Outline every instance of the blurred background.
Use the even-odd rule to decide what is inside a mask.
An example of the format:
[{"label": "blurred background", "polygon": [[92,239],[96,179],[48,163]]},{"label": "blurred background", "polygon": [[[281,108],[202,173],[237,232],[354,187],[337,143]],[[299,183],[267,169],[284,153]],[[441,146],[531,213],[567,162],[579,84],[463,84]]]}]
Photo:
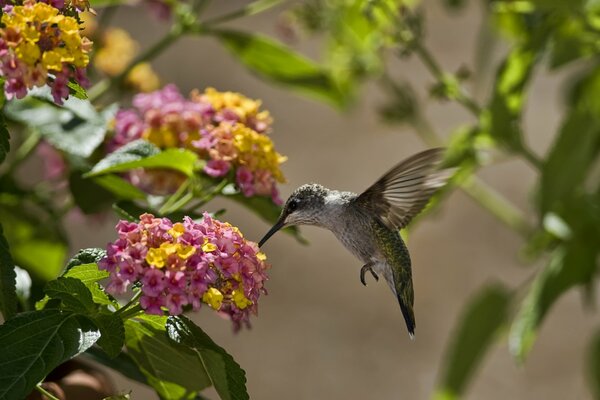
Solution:
[{"label": "blurred background", "polygon": [[[230,324],[205,310],[193,317],[216,341],[230,352],[247,373],[249,394],[255,399],[425,399],[433,393],[454,330],[466,304],[484,283],[499,281],[513,288],[526,284],[545,260],[524,267],[519,258],[524,245],[517,233],[505,227],[460,190],[455,188],[441,205],[409,231],[408,245],[413,261],[417,326],[415,341],[409,340],[398,305],[384,282],[370,280],[367,288],[359,283],[360,262],[352,257],[329,232],[309,227],[301,230],[310,243],[304,247],[287,234],[277,234],[264,248],[272,267],[267,287],[270,294],[261,300],[259,317],[252,320],[253,328],[233,335]],[[175,83],[183,93],[207,86],[244,93],[248,97],[261,99],[275,120],[272,136],[279,152],[289,157],[283,168],[288,181],[281,189],[283,199],[302,183],[317,182],[331,188],[361,192],[395,163],[427,147],[408,125],[386,125],[376,111],[385,100],[380,86],[372,82],[363,87],[351,109],[345,113],[256,78],[212,38],[189,37],[176,42],[152,63],[163,81]],[[510,355],[506,339],[497,341],[483,361],[464,397],[471,399],[591,399],[585,380],[586,349],[599,318],[582,307],[581,292],[572,291],[559,299],[541,327],[538,338],[526,362],[520,367]],[[423,1],[425,43],[446,71],[456,71],[462,66],[483,66],[472,81],[465,83],[475,98],[488,99],[494,72],[492,68],[509,47],[502,41],[491,41],[483,59],[474,56],[482,39],[492,28],[489,19],[483,17],[483,4],[473,1],[459,11],[450,11],[441,1]],[[562,78],[573,71],[572,66],[552,73],[542,66],[531,83],[524,123],[527,142],[534,153],[545,154],[550,147],[564,110]],[[410,81],[433,128],[445,139],[459,126],[473,122],[473,116],[455,103],[433,100],[426,91],[434,79],[417,58],[390,60],[389,73]],[[489,168],[480,168],[478,175],[522,210],[530,222],[536,221],[532,195],[537,177],[531,166],[518,158],[504,158]],[[70,219],[71,252],[81,248],[101,246],[114,239],[115,216],[95,220]],[[127,28],[143,47],[156,41],[167,29],[167,25],[134,8],[120,7],[112,23]],[[209,211],[228,208],[223,220],[238,226],[250,238],[258,241],[270,226],[237,205],[218,198],[207,205]],[[281,38],[285,7],[275,7],[267,12],[231,22],[230,26]],[[318,36],[291,41],[293,48],[318,59],[324,49]],[[118,388],[138,399],[155,398],[152,391],[115,375]],[[230,0],[211,3],[205,16],[219,15],[243,6],[246,2]]]}]

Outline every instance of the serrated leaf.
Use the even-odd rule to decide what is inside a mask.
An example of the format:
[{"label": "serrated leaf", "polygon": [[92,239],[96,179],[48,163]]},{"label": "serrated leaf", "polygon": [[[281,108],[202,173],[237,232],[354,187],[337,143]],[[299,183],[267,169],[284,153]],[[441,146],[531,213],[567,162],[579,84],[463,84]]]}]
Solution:
[{"label": "serrated leaf", "polygon": [[82,281],[71,277],[60,277],[47,283],[44,289],[45,293],[52,299],[60,299],[65,309],[83,314],[95,312],[95,305],[92,298],[92,295],[89,290]]},{"label": "serrated leaf", "polygon": [[537,332],[545,316],[550,308],[562,294],[575,285],[584,285],[590,281],[596,270],[596,258],[598,250],[593,243],[578,239],[556,249],[549,263],[538,275],[532,284],[527,295],[523,301],[511,327],[509,338],[509,349],[511,353],[519,362],[523,362],[533,345],[537,336]]},{"label": "serrated leaf", "polygon": [[97,329],[86,319],[67,312],[56,310],[46,310],[22,313],[9,320],[0,327],[0,385],[0,399],[7,400],[22,400],[33,390],[34,386],[56,367],[65,361],[74,357],[93,345],[100,335]]},{"label": "serrated leaf", "polygon": [[129,354],[139,367],[142,372],[147,378],[149,385],[153,387],[163,399],[189,399],[194,398],[195,392],[210,386],[211,382],[201,361],[194,355],[189,353],[189,349],[179,345],[168,338],[165,329],[166,317],[146,316],[125,321],[126,346]]},{"label": "serrated leaf", "polygon": [[245,400],[249,399],[246,387],[246,377],[244,371],[224,349],[219,346],[199,327],[186,317],[182,316],[168,318],[167,325],[167,331],[170,339],[186,347],[194,353],[204,366],[213,385],[222,400]]},{"label": "serrated leaf", "polygon": [[339,107],[345,106],[345,99],[329,73],[320,66],[314,62],[279,42],[269,37],[230,30],[212,30],[208,33],[216,36],[231,53],[243,64],[253,72],[264,78],[289,87],[294,90],[327,102]]},{"label": "serrated leaf", "polygon": [[588,363],[588,377],[591,390],[594,399],[600,400],[600,331],[597,331],[595,335],[593,336],[589,347],[587,365]]},{"label": "serrated leaf", "polygon": [[12,101],[6,105],[5,110],[8,117],[25,125],[34,128],[46,140],[56,148],[74,156],[85,158],[89,157],[93,152],[103,141],[108,128],[109,121],[113,119],[116,111],[116,106],[110,106],[101,112],[97,112],[90,102],[72,97],[65,101],[62,107],[47,103],[46,98],[49,94],[47,90],[34,90],[31,95],[21,100]]},{"label": "serrated leaf", "polygon": [[118,302],[110,297],[97,282],[108,277],[109,273],[106,271],[99,270],[96,263],[91,263],[89,264],[84,264],[72,267],[62,276],[78,279],[87,287],[92,295],[93,302],[97,304],[110,306],[118,309]]},{"label": "serrated leaf", "polygon": [[[65,269],[67,271],[76,266],[84,264],[96,264],[103,258],[106,256],[106,250],[99,248],[86,248],[78,251],[69,261]],[[95,279],[94,282],[102,279],[108,276],[107,271],[99,271],[97,267],[93,268],[88,266],[89,270],[80,270],[82,271],[86,271],[85,279]],[[67,274],[64,276],[69,276],[76,277],[85,282],[84,279],[77,276]]]},{"label": "serrated leaf", "polygon": [[[235,194],[225,195],[225,197],[233,200],[241,204],[256,214],[271,225],[277,221],[281,212],[281,208],[272,202],[270,198],[263,196],[259,196],[245,197],[243,194],[237,193]],[[296,240],[302,244],[308,244],[308,241],[301,235],[300,230],[295,226],[283,228],[282,232],[285,232],[294,236]]]},{"label": "serrated leaf", "polygon": [[507,322],[510,293],[502,286],[496,284],[485,288],[476,295],[469,303],[456,327],[451,340],[447,348],[440,383],[436,392],[435,399],[457,399],[462,397],[468,383],[501,327]]},{"label": "serrated leaf", "polygon": [[5,122],[4,114],[0,111],[0,164],[5,160],[6,156],[10,150],[10,135],[6,125],[6,120]]},{"label": "serrated leaf", "polygon": [[0,311],[6,321],[16,314],[17,308],[16,281],[15,265],[9,250],[9,246],[4,236],[2,225],[0,223]]},{"label": "serrated leaf", "polygon": [[181,172],[187,176],[192,176],[199,156],[189,150],[172,148],[161,151],[153,145],[143,140],[137,140],[126,145],[118,149],[96,164],[92,169],[85,177],[93,177],[109,173],[122,172],[137,168],[161,168],[172,169]]},{"label": "serrated leaf", "polygon": [[124,325],[122,319],[117,315],[113,313],[107,314],[98,314],[92,317],[93,322],[100,329],[101,336],[97,343],[106,353],[109,357],[114,358],[120,353],[124,345],[125,337]]}]

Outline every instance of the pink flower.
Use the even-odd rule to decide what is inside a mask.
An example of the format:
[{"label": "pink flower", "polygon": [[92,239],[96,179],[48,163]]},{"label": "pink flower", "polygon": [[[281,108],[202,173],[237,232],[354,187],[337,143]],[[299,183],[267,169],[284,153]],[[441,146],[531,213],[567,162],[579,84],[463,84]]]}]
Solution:
[{"label": "pink flower", "polygon": [[249,326],[250,314],[257,314],[259,296],[265,292],[263,283],[267,280],[265,257],[259,250],[256,243],[245,240],[237,228],[212,218],[207,214],[197,222],[186,216],[182,222],[175,223],[165,218],[156,218],[149,214],[143,214],[139,223],[120,221],[117,225],[118,240],[107,245],[107,256],[98,262],[99,268],[111,273],[107,290],[113,293],[124,293],[132,283],[140,282],[143,295],[140,300],[141,307],[148,313],[162,315],[165,311],[172,315],[181,314],[187,305],[194,310],[200,309],[202,303],[232,319],[236,331],[243,325]]},{"label": "pink flower", "polygon": [[222,160],[211,160],[204,166],[204,172],[208,175],[212,177],[220,177],[226,175],[230,168],[230,164],[226,161]]},{"label": "pink flower", "polygon": [[249,197],[253,196],[255,192],[253,181],[253,176],[251,171],[244,167],[239,167],[236,173],[236,183],[244,195],[244,196]]},{"label": "pink flower", "polygon": [[158,296],[154,297],[148,296],[143,295],[140,299],[140,304],[146,313],[156,315],[163,315],[163,312],[161,308],[164,304],[163,298]]}]

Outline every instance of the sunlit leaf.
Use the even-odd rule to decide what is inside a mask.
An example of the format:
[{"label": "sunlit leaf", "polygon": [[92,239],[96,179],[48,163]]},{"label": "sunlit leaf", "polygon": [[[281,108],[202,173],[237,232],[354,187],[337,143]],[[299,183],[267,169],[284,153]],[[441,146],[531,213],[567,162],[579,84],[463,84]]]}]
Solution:
[{"label": "sunlit leaf", "polygon": [[4,400],[21,400],[27,397],[37,383],[44,379],[49,372],[65,361],[84,351],[95,343],[100,336],[99,331],[86,319],[71,313],[55,310],[45,310],[22,313],[4,323],[0,328],[0,386],[0,398]]},{"label": "sunlit leaf", "polygon": [[76,312],[83,314],[93,313],[96,308],[89,290],[81,280],[69,277],[60,277],[47,283],[43,291],[51,298],[60,300],[65,310]]},{"label": "sunlit leaf", "polygon": [[87,177],[93,177],[109,173],[122,172],[137,168],[165,168],[179,171],[189,177],[193,174],[198,158],[197,154],[185,149],[167,149],[161,152],[158,148],[150,143],[140,139],[129,143],[106,156],[106,157],[95,165],[90,172],[85,175]]},{"label": "sunlit leaf", "polygon": [[144,199],[147,195],[145,193],[124,179],[116,175],[107,174],[93,178],[94,182],[109,191],[113,193],[116,198],[126,200]]},{"label": "sunlit leaf", "polygon": [[550,308],[562,294],[575,285],[584,285],[590,280],[595,271],[597,250],[592,243],[575,240],[555,251],[549,264],[541,271],[532,284],[527,295],[523,301],[511,328],[509,339],[509,348],[513,356],[520,362],[524,361],[534,343],[537,336],[537,332],[545,316]]},{"label": "sunlit leaf", "polygon": [[327,102],[336,106],[344,106],[345,98],[340,92],[329,73],[316,63],[269,37],[228,30],[214,30],[209,32],[214,35],[248,68],[260,76],[286,86],[294,90]]},{"label": "sunlit leaf", "polygon": [[32,95],[23,99],[9,102],[5,108],[6,116],[34,129],[46,140],[55,147],[69,154],[80,157],[87,158],[103,141],[108,128],[109,122],[113,118],[117,107],[111,106],[100,112],[96,111],[89,101],[71,97],[65,101],[62,107],[48,102],[49,91],[45,89],[37,89],[32,91]]},{"label": "sunlit leaf", "polygon": [[217,392],[222,400],[245,400],[249,399],[246,387],[246,378],[245,373],[229,354],[224,349],[219,346],[199,327],[186,317],[181,316],[179,317],[170,317],[167,322],[167,331],[170,338],[176,342],[188,348],[203,364],[210,379]]},{"label": "sunlit leaf", "polygon": [[167,319],[163,317],[144,316],[125,321],[125,334],[128,353],[146,377],[149,385],[153,387],[163,399],[193,399],[196,392],[210,386],[211,382],[201,361],[185,347],[177,344],[167,337],[165,326]]},{"label": "sunlit leaf", "polygon": [[488,349],[493,342],[499,330],[507,321],[510,293],[502,286],[496,284],[483,288],[468,305],[459,321],[447,350],[441,376],[440,383],[436,392],[436,399],[448,400],[461,398],[464,393],[469,382]]}]

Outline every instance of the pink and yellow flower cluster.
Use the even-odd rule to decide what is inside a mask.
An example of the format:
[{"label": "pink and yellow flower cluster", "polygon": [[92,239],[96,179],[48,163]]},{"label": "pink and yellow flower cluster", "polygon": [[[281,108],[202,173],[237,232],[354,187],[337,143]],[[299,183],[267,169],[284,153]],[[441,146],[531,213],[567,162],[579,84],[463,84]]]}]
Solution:
[{"label": "pink and yellow flower cluster", "polygon": [[256,195],[271,197],[275,203],[281,204],[278,193],[277,184],[286,181],[279,166],[287,159],[276,152],[273,142],[267,134],[273,121],[268,112],[260,109],[261,105],[260,101],[250,99],[238,93],[217,91],[209,87],[204,93],[195,91],[186,99],[175,86],[169,85],[161,90],[146,94],[138,94],[133,100],[134,109],[122,110],[117,114],[115,124],[115,133],[109,148],[113,150],[131,141],[141,138],[148,140],[160,148],[184,148],[198,153],[207,162],[203,170],[207,175],[218,178],[228,176],[234,181],[241,192],[248,197]]},{"label": "pink and yellow flower cluster", "polygon": [[85,69],[89,61],[88,53],[91,48],[91,42],[80,34],[80,27],[77,19],[62,14],[62,10],[46,3],[27,0],[21,5],[4,7],[1,19],[0,38],[0,74],[5,80],[5,91],[7,98],[23,98],[29,89],[47,84],[51,86],[54,101],[59,104],[69,96],[68,83],[70,78],[84,86],[88,85]]},{"label": "pink and yellow flower cluster", "polygon": [[185,305],[196,311],[203,303],[225,315],[230,317],[236,330],[243,325],[249,326],[250,314],[257,314],[259,296],[266,291],[263,285],[268,278],[266,272],[268,266],[265,255],[260,252],[256,243],[246,240],[237,228],[212,218],[207,213],[199,223],[186,216],[182,222],[172,223],[168,218],[156,218],[150,214],[143,214],[139,223],[120,221],[117,225],[118,239],[107,246],[107,256],[99,262],[99,267],[110,272],[110,282],[107,287],[108,291],[115,294],[125,292],[129,286],[137,282],[141,283],[142,296],[139,303],[147,313],[163,315],[166,311],[171,315],[180,315]]}]

